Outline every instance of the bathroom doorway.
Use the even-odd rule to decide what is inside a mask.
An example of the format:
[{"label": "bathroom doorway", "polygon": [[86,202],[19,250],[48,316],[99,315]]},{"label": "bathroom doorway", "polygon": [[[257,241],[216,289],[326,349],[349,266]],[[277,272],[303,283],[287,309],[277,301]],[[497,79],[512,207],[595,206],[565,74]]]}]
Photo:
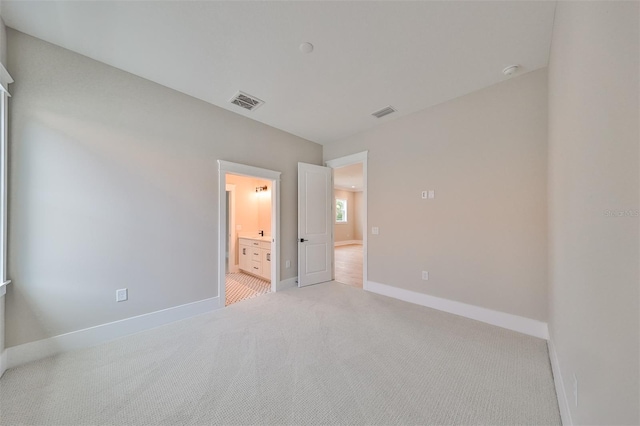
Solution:
[{"label": "bathroom doorway", "polygon": [[366,199],[366,152],[326,162],[333,170],[334,188],[333,192],[334,206],[334,280],[357,288],[365,288],[366,284],[367,205]]},{"label": "bathroom doorway", "polygon": [[[227,306],[277,290],[276,289],[278,270],[276,263],[279,246],[278,241],[277,192],[279,187],[279,173],[251,167],[221,161],[220,175],[221,183],[220,187],[225,189],[220,195],[220,258],[219,289],[220,299]],[[277,173],[278,179],[274,179],[272,173]]]}]

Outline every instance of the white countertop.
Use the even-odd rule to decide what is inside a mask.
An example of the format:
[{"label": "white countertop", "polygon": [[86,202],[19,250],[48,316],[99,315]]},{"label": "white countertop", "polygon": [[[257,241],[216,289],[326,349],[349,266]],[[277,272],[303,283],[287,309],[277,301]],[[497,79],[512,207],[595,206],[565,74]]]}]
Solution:
[{"label": "white countertop", "polygon": [[252,235],[239,235],[238,239],[239,238],[248,239],[259,241],[271,242],[272,238],[271,236],[264,236],[256,235],[258,236]]}]

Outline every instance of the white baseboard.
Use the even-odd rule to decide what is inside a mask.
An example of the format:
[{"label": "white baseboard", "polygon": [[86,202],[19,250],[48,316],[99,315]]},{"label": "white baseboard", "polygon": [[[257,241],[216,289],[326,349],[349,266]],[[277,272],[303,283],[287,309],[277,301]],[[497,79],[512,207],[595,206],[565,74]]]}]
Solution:
[{"label": "white baseboard", "polygon": [[346,240],[344,241],[336,241],[334,242],[334,246],[354,245],[362,245],[364,241],[360,240]]},{"label": "white baseboard", "polygon": [[277,285],[277,291],[286,290],[284,289],[297,287],[297,282],[298,276],[280,281]]},{"label": "white baseboard", "polygon": [[573,425],[569,403],[566,392],[558,358],[553,340],[550,338],[548,341],[548,346],[550,362],[552,367],[553,376],[555,388],[558,401],[562,424],[566,426],[571,426]]},{"label": "white baseboard", "polygon": [[1,354],[0,352],[0,379],[4,373],[7,369],[7,350],[3,350]]},{"label": "white baseboard", "polygon": [[367,281],[364,286],[365,290],[412,303],[432,308],[472,319],[525,334],[544,339],[549,339],[547,323],[540,321],[464,303],[437,297],[371,281]]},{"label": "white baseboard", "polygon": [[12,347],[6,348],[6,368],[12,368],[33,361],[51,356],[60,353],[93,346],[100,344],[122,337],[215,310],[221,307],[219,297],[215,297],[191,303],[165,309],[76,331]]}]

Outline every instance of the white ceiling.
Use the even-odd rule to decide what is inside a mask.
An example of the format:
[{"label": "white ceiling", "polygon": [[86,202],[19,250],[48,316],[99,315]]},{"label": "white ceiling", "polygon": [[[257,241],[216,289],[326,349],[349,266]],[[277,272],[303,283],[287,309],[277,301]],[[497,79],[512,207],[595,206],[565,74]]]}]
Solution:
[{"label": "white ceiling", "polygon": [[362,191],[364,186],[363,171],[363,167],[362,163],[357,163],[355,164],[333,169],[334,181],[334,187],[351,191]]},{"label": "white ceiling", "polygon": [[[1,11],[7,25],[18,30],[272,126],[322,144],[330,143],[371,128],[376,125],[488,86],[507,79],[500,71],[509,64],[521,64],[521,73],[545,67],[548,59],[555,2],[536,1],[322,2],[69,1],[3,1]],[[227,102],[239,89],[267,102],[255,111],[249,112]],[[389,104],[399,111],[380,120],[369,114]],[[303,54],[298,49],[299,44],[308,41],[316,47],[312,54]]]}]

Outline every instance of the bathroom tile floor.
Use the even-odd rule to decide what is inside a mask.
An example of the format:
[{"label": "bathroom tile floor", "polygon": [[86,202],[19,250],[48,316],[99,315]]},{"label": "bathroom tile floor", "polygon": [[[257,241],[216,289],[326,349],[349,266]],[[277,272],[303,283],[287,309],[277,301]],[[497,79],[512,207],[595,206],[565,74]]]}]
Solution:
[{"label": "bathroom tile floor", "polygon": [[264,280],[241,272],[239,273],[226,273],[226,296],[225,307],[235,303],[267,293],[271,292],[271,282]]}]

